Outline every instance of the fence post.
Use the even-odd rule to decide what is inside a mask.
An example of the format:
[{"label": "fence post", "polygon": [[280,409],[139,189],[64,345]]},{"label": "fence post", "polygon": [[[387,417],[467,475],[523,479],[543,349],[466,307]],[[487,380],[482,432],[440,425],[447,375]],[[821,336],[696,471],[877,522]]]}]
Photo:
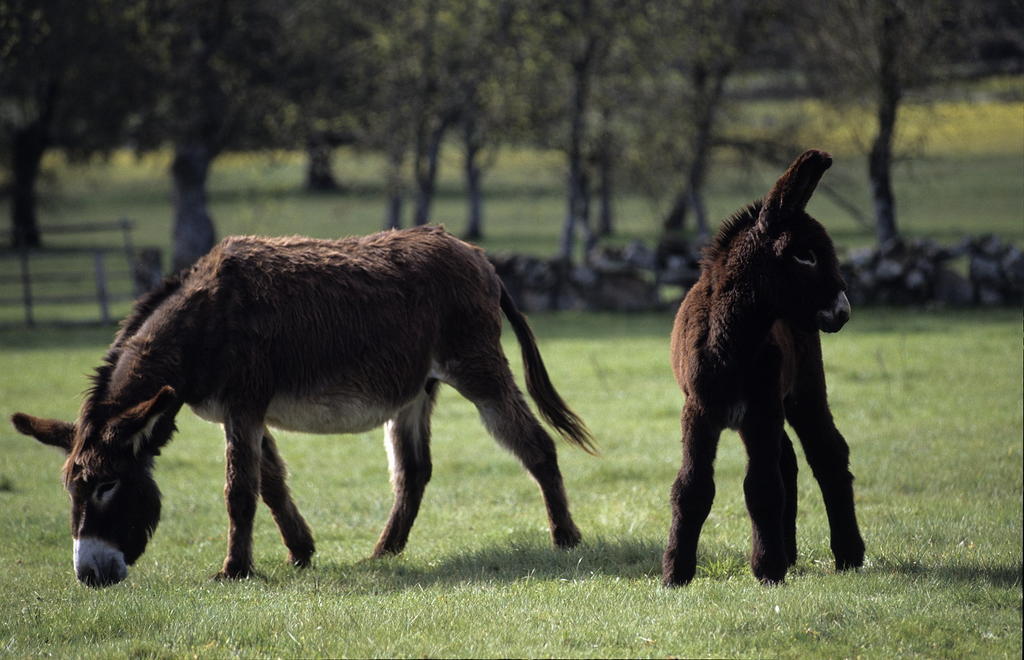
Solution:
[{"label": "fence post", "polygon": [[100,250],[94,251],[94,260],[98,302],[100,307],[101,322],[106,323],[110,323],[109,302],[108,297],[106,276],[104,264],[104,253]]},{"label": "fence post", "polygon": [[29,328],[35,327],[33,311],[33,305],[31,287],[31,278],[29,268],[29,251],[27,247],[22,247],[19,252],[21,272],[22,289],[26,323]]},{"label": "fence post", "polygon": [[133,226],[133,222],[127,218],[120,218],[118,221],[122,232],[123,246],[126,259],[130,268],[134,259],[135,253],[131,234]]}]

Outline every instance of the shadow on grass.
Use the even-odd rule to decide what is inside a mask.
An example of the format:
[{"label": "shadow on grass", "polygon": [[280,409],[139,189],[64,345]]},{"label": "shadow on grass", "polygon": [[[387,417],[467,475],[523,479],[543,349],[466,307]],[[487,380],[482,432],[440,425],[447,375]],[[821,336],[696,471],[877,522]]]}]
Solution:
[{"label": "shadow on grass", "polygon": [[[339,589],[348,594],[377,594],[433,587],[451,587],[469,585],[526,583],[534,580],[550,582],[574,582],[598,578],[637,580],[660,586],[662,543],[645,540],[619,539],[596,539],[568,552],[544,546],[513,545],[460,552],[433,560],[411,561],[402,556],[380,559],[363,559],[351,565],[328,561],[318,562],[304,577],[313,581],[318,588]],[[1023,566],[946,564],[926,566],[918,561],[881,559],[871,568],[862,569],[864,575],[885,574],[911,579],[930,579],[949,584],[970,584],[983,587],[1006,588],[1021,587]],[[753,582],[746,553],[735,549],[722,548],[699,553],[696,580],[714,582],[736,578],[749,578]],[[282,587],[293,583],[299,578],[293,570],[283,568],[258,576],[266,585]],[[808,576],[823,570],[800,561],[791,571],[791,577]],[[830,563],[824,574],[834,574]]]},{"label": "shadow on grass", "polygon": [[979,565],[944,563],[930,566],[916,560],[896,560],[882,559],[877,561],[873,571],[915,578],[932,578],[949,583],[977,584],[1005,588],[1021,586],[1024,572],[1024,564],[1019,563],[1015,566],[1007,564],[999,565]]},{"label": "shadow on grass", "polygon": [[597,539],[565,552],[551,547],[514,545],[481,549],[469,552],[459,552],[422,563],[412,563],[401,557],[362,560],[354,564],[321,563],[314,570],[329,581],[344,585],[347,591],[363,592],[396,591],[437,585],[448,586],[470,583],[511,583],[536,579],[574,581],[599,576],[608,576],[630,580],[660,579],[661,544],[643,540]]},{"label": "shadow on grass", "polygon": [[[332,585],[352,594],[374,594],[435,586],[448,587],[471,584],[511,584],[530,581],[571,582],[600,578],[650,582],[652,587],[661,583],[661,560],[664,547],[660,542],[626,539],[597,539],[567,552],[550,547],[514,545],[500,548],[487,548],[465,553],[460,552],[425,563],[413,563],[402,557],[362,560],[352,564],[319,562],[308,575],[321,587]],[[724,549],[709,553],[701,552],[696,579],[718,581],[741,575],[749,575],[748,558],[744,552]],[[268,584],[286,585],[295,576],[282,573],[260,576]]]}]

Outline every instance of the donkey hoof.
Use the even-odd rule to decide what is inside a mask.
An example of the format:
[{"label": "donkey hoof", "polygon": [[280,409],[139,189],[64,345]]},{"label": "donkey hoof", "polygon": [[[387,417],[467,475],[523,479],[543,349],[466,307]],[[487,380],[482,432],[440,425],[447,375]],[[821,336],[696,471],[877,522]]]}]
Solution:
[{"label": "donkey hoof", "polygon": [[676,548],[670,547],[664,554],[662,560],[663,586],[670,588],[688,585],[694,578],[696,573],[696,557],[692,555],[689,559],[678,557]]},{"label": "donkey hoof", "polygon": [[577,528],[574,526],[570,528],[557,528],[552,530],[552,536],[554,544],[561,549],[570,549],[578,545],[582,539],[582,535]]},{"label": "donkey hoof", "polygon": [[784,583],[788,567],[788,562],[784,556],[771,561],[758,561],[752,562],[752,571],[755,577],[764,585],[776,585]]},{"label": "donkey hoof", "polygon": [[859,540],[849,544],[849,546],[838,551],[833,549],[835,560],[836,570],[839,572],[862,567],[864,562],[864,557],[865,551],[863,541]]},{"label": "donkey hoof", "polygon": [[251,566],[247,564],[239,565],[232,562],[226,562],[223,568],[215,575],[213,579],[218,581],[235,580],[242,580],[247,579],[254,574]]},{"label": "donkey hoof", "polygon": [[664,572],[662,582],[663,587],[668,588],[684,587],[688,585],[692,582],[694,575],[685,576],[675,572]]},{"label": "donkey hoof", "polygon": [[291,554],[288,559],[289,563],[293,566],[302,569],[309,568],[312,564],[311,554],[299,556]]},{"label": "donkey hoof", "polygon": [[863,565],[863,555],[853,558],[844,558],[836,557],[835,563],[837,572],[844,572],[852,569],[855,570],[861,568]]}]

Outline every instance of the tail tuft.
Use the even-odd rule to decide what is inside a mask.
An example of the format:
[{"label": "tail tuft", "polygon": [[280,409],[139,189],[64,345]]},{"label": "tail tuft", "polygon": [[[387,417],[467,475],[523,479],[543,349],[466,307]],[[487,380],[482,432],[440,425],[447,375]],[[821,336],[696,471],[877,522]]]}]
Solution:
[{"label": "tail tuft", "polygon": [[535,338],[523,314],[519,311],[504,285],[500,284],[500,306],[511,324],[521,348],[528,392],[535,402],[542,416],[563,438],[592,455],[598,454],[592,435],[580,417],[568,407],[557,392],[551,382],[536,344]]}]

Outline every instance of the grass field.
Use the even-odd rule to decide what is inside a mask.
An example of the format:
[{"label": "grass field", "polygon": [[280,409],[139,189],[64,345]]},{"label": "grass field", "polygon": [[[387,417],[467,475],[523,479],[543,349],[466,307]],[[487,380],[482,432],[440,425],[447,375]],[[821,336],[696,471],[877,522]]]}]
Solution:
[{"label": "grass field", "polygon": [[[162,525],[126,582],[105,590],[84,589],[72,576],[67,497],[59,484],[60,454],[16,433],[4,420],[16,411],[71,419],[113,332],[111,328],[0,329],[0,656],[172,657],[433,656],[1020,657],[1022,614],[1022,434],[1024,430],[1022,315],[1019,309],[963,311],[855,309],[849,326],[823,342],[835,417],[851,446],[858,510],[867,547],[867,565],[857,573],[833,573],[822,500],[801,457],[799,516],[800,558],[785,587],[761,588],[748,571],[750,526],[741,493],[745,459],[736,434],[724,433],[717,463],[718,496],[701,540],[697,580],[685,589],[661,589],[659,564],[669,522],[668,491],[679,464],[678,416],[682,400],[667,364],[671,313],[631,316],[567,313],[531,317],[554,382],[594,431],[603,453],[596,459],[562,444],[560,457],[571,504],[586,541],[568,553],[550,547],[540,495],[524,471],[487,436],[471,404],[444,388],[434,418],[434,475],[408,547],[400,558],[367,560],[392,502],[380,431],[343,437],[279,434],[278,444],[291,469],[293,492],[319,543],[313,569],[301,572],[285,565],[283,547],[266,509],[258,513],[255,543],[257,578],[232,584],[209,580],[223,560],[227,523],[223,500],[223,439],[219,428],[182,411],[177,437],[158,460],[156,476],[165,495]],[[966,234],[994,233],[1024,246],[1024,106],[1018,103],[950,104],[908,110],[914,125],[934,128],[920,157],[897,167],[900,221],[907,234],[953,242]],[[336,172],[348,188],[343,194],[309,195],[299,191],[303,159],[294,154],[223,156],[212,169],[211,206],[219,232],[334,236],[375,231],[383,217],[378,159],[340,150]],[[78,166],[51,159],[42,215],[44,225],[132,217],[139,222],[135,243],[168,249],[171,217],[166,153],[140,159],[118,152],[109,162]],[[506,150],[487,180],[487,249],[552,254],[563,214],[563,161],[556,153]],[[821,144],[837,155],[827,180],[868,209],[863,157],[855,155],[861,121],[854,113]],[[710,214],[721,218],[766,190],[778,172],[725,165],[709,186]],[[618,198],[618,241],[655,238],[658,208],[638,194]],[[458,232],[464,216],[457,152],[447,151],[434,217]],[[819,194],[810,207],[844,248],[871,243],[871,235]],[[80,318],[94,311],[86,307],[48,310],[49,318]],[[0,323],[21,318],[17,307],[0,310]],[[518,374],[518,351],[508,333],[506,349]]]},{"label": "grass field", "polygon": [[[701,541],[698,578],[689,588],[666,590],[659,586],[659,562],[668,524],[667,492],[679,461],[677,421],[681,400],[666,363],[670,316],[538,315],[532,321],[557,386],[593,428],[604,454],[597,459],[562,445],[560,455],[575,516],[586,537],[582,547],[566,553],[549,547],[540,495],[523,470],[487,437],[471,405],[445,388],[434,416],[434,475],[406,554],[384,562],[366,560],[391,504],[380,431],[338,438],[281,433],[279,445],[290,466],[295,495],[319,542],[314,568],[301,572],[287,566],[272,520],[262,508],[257,520],[256,565],[261,577],[236,584],[210,581],[223,556],[227,523],[222,501],[223,443],[219,429],[186,412],[179,415],[180,432],[158,461],[156,476],[165,494],[162,526],[126,582],[100,592],[79,586],[72,577],[66,499],[57,478],[59,453],[0,427],[0,652],[11,655],[156,656],[852,656],[1019,657],[1021,649],[1022,357],[1020,311],[953,313],[858,310],[845,331],[824,341],[835,418],[851,444],[859,514],[868,549],[866,567],[856,574],[833,574],[821,498],[805,465],[800,473],[800,559],[784,588],[759,587],[746,566],[750,529],[742,497],[743,451],[734,433],[724,434],[717,464],[718,496]],[[99,359],[110,330],[81,329],[1,333],[0,396],[6,414],[19,410],[67,418],[75,414],[85,375]]]}]

